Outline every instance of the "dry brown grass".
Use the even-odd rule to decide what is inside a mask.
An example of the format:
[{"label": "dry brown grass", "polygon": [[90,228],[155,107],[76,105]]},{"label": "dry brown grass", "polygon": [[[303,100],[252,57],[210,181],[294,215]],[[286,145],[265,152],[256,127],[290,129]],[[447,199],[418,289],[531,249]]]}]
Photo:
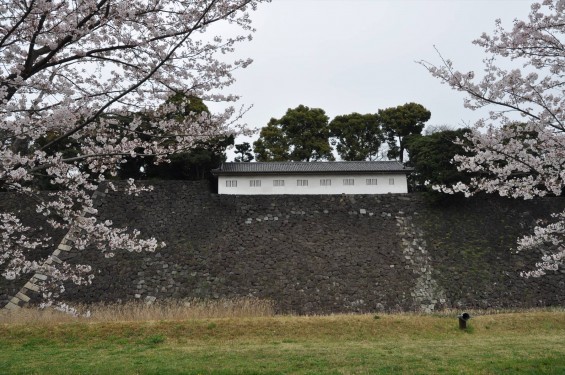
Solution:
[{"label": "dry brown grass", "polygon": [[[12,312],[0,311],[0,324],[12,325],[29,324],[53,324],[77,322],[105,323],[122,322],[181,321],[195,319],[208,319],[233,318],[237,320],[244,318],[275,317],[273,301],[250,298],[239,298],[237,299],[203,300],[164,300],[149,304],[141,301],[124,303],[83,305],[73,305],[79,313],[78,317],[49,308],[42,310],[35,308],[25,308]],[[290,322],[306,322],[311,319],[318,322],[324,321],[329,322],[334,320],[351,324],[359,320],[380,320],[381,330],[384,322],[388,322],[393,326],[401,321],[410,322],[411,330],[421,331],[436,318],[445,318],[456,319],[457,315],[465,311],[472,315],[471,325],[479,324],[478,317],[518,313],[527,316],[548,312],[565,312],[565,308],[559,306],[553,308],[519,309],[458,310],[448,309],[431,313],[410,312],[366,314],[343,314],[319,316],[297,316],[289,315],[276,317],[277,324],[286,324]],[[303,325],[300,330],[304,329]]]},{"label": "dry brown grass", "polygon": [[150,304],[142,302],[130,302],[117,304],[72,305],[79,313],[78,317],[49,308],[41,310],[36,308],[24,308],[16,311],[0,313],[0,324],[55,324],[88,320],[90,322],[117,322],[140,321],[180,320],[218,318],[245,318],[274,316],[274,305],[272,301],[249,298],[239,298],[237,299],[203,300],[165,300]]}]

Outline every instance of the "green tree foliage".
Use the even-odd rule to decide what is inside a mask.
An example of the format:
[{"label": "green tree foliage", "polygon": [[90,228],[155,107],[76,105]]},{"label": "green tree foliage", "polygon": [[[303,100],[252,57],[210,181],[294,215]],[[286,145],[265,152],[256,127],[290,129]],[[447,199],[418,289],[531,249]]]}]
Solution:
[{"label": "green tree foliage", "polygon": [[234,144],[234,137],[231,135],[220,137],[212,138],[205,141],[198,141],[186,152],[174,154],[170,156],[170,162],[165,163],[154,164],[153,157],[142,158],[138,157],[128,159],[128,162],[120,166],[119,178],[124,179],[130,178],[143,179],[198,180],[212,178],[210,171],[226,160],[226,148]]},{"label": "green tree foliage", "polygon": [[235,162],[250,162],[254,160],[253,151],[250,144],[247,142],[246,142],[239,144],[235,145],[235,154],[237,155],[234,159]]},{"label": "green tree foliage", "polygon": [[199,115],[203,113],[210,114],[210,112],[208,108],[201,98],[193,95],[186,95],[182,93],[177,93],[169,99],[167,103],[178,105],[182,107],[182,110],[169,114],[179,120],[179,121],[187,117],[195,116]]},{"label": "green tree foliage", "polygon": [[412,135],[406,138],[406,146],[409,156],[408,165],[414,168],[414,171],[410,177],[413,189],[430,191],[434,196],[441,194],[432,191],[431,185],[452,185],[458,182],[467,182],[469,179],[469,174],[457,171],[457,167],[452,161],[454,155],[467,155],[462,145],[454,143],[457,139],[464,140],[466,135],[470,130],[466,128],[464,129],[438,131],[429,135]]},{"label": "green tree foliage", "polygon": [[379,116],[381,120],[383,129],[387,137],[387,142],[389,146],[388,157],[392,159],[399,159],[402,163],[404,159],[404,151],[406,147],[406,138],[412,135],[421,134],[426,122],[431,118],[431,112],[421,105],[416,103],[408,103],[403,105],[378,111]]},{"label": "green tree foliage", "polygon": [[[213,137],[204,141],[196,141],[190,149],[170,156],[170,162],[155,164],[155,156],[140,156],[127,158],[125,163],[120,165],[118,177],[122,179],[132,178],[137,179],[165,179],[198,180],[212,177],[210,171],[226,160],[226,148],[234,144],[234,137],[230,135]],[[195,96],[186,96],[182,93],[174,96],[165,104],[176,104],[181,110],[169,114],[167,119],[175,119],[179,121],[192,117],[196,118],[204,113],[209,114],[209,110],[203,101]],[[139,127],[138,137],[148,137],[145,133],[148,125],[154,122],[148,120]],[[121,126],[127,125],[131,119],[124,118],[120,119]],[[138,151],[143,154],[143,149]]]},{"label": "green tree foliage", "polygon": [[346,115],[337,116],[329,123],[330,135],[338,153],[343,160],[352,161],[375,160],[378,156],[379,150],[381,145],[384,141],[384,135],[380,126],[379,116],[376,114],[365,114],[354,113]]},{"label": "green tree foliage", "polygon": [[290,145],[286,136],[278,124],[278,120],[272,117],[267,126],[261,128],[259,138],[258,140],[253,143],[254,147],[256,159],[261,162],[268,161],[285,161],[290,160]]},{"label": "green tree foliage", "polygon": [[293,109],[288,109],[285,115],[280,119],[271,119],[266,127],[262,127],[259,138],[254,144],[257,161],[283,161],[287,160],[296,161],[334,160],[329,142],[329,133],[328,118],[323,110],[318,108],[311,108],[301,105]]}]

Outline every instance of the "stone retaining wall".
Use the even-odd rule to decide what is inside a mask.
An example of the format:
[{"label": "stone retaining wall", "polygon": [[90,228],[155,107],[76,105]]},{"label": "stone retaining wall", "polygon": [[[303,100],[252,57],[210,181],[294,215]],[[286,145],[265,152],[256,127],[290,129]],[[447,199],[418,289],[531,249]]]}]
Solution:
[{"label": "stone retaining wall", "polygon": [[437,207],[427,205],[420,195],[348,196],[221,196],[209,193],[207,182],[168,181],[154,182],[155,190],[132,197],[110,192],[98,200],[101,219],[110,219],[117,225],[140,229],[143,234],[167,242],[166,247],[154,253],[132,254],[125,252],[107,260],[94,251],[70,253],[67,260],[94,264],[96,278],[91,287],[78,289],[69,285],[66,296],[67,300],[85,302],[165,299],[170,298],[227,298],[247,296],[272,299],[281,313],[322,313],[418,310],[429,311],[446,307],[469,308],[527,307],[564,304],[564,276],[562,271],[541,279],[521,279],[518,272],[533,266],[540,254],[513,254],[509,249],[515,245],[516,238],[533,226],[535,219],[549,216],[550,211],[565,208],[565,199],[555,198],[525,202],[492,198],[469,200],[455,206]]}]

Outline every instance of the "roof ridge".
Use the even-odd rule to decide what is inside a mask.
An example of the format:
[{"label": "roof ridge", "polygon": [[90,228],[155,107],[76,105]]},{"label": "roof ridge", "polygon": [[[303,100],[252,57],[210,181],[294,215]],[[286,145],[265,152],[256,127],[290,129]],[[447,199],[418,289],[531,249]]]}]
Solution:
[{"label": "roof ridge", "polygon": [[338,161],[328,162],[324,161],[318,162],[253,162],[249,163],[241,162],[225,162],[217,169],[213,170],[213,174],[238,173],[267,173],[271,174],[276,173],[375,173],[398,172],[406,173],[410,172],[413,168],[407,168],[399,162],[394,161]]}]

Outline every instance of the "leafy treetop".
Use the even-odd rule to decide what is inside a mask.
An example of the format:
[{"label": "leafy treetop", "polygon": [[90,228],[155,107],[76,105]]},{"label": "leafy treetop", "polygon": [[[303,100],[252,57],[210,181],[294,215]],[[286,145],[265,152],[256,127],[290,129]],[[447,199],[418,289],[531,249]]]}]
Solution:
[{"label": "leafy treetop", "polygon": [[421,134],[426,122],[431,118],[431,112],[420,104],[414,103],[408,103],[403,105],[378,111],[379,116],[382,124],[383,130],[386,134],[389,147],[388,157],[392,159],[399,159],[402,163],[404,159],[404,153],[406,146],[406,137],[416,134]]},{"label": "leafy treetop", "polygon": [[342,160],[351,161],[377,160],[381,145],[384,141],[384,136],[380,125],[379,116],[376,114],[365,114],[354,113],[347,115],[336,116],[329,124],[330,136],[333,138],[332,143],[336,146],[336,150]]},{"label": "leafy treetop", "polygon": [[235,157],[234,161],[237,162],[250,162],[254,159],[253,152],[251,145],[247,142],[246,142],[239,144],[235,145],[235,152],[237,156]]},{"label": "leafy treetop", "polygon": [[328,139],[329,135],[328,118],[323,110],[318,108],[311,108],[300,105],[293,109],[288,109],[285,115],[279,119],[271,119],[266,127],[262,128],[259,139],[254,144],[257,161],[279,161],[283,160],[302,161],[334,160]]},{"label": "leafy treetop", "polygon": [[455,155],[462,155],[466,153],[462,145],[456,143],[457,140],[463,139],[470,129],[463,129],[438,131],[427,135],[413,135],[407,138],[406,147],[409,157],[407,165],[414,168],[414,172],[410,174],[410,179],[414,182],[414,189],[427,191],[430,195],[432,199],[440,199],[441,194],[431,188],[431,186],[438,185],[451,185],[460,182],[465,182],[469,180],[469,174],[464,172],[458,171],[457,166],[451,161]]}]

